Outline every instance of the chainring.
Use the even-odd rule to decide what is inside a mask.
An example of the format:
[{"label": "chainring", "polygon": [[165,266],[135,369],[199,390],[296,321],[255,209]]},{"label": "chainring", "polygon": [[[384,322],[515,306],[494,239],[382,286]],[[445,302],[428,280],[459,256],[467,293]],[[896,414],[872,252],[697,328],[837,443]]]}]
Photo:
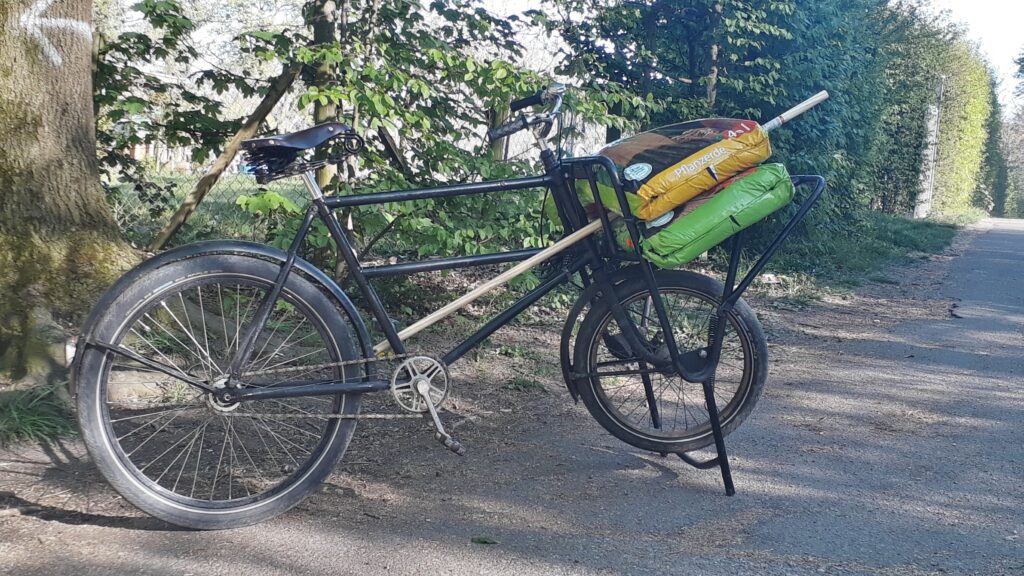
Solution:
[{"label": "chainring", "polygon": [[435,409],[443,403],[448,395],[450,378],[446,367],[443,362],[430,356],[420,355],[410,357],[403,361],[394,371],[391,379],[390,390],[397,404],[404,410],[414,413],[424,413],[429,411],[426,401],[416,390],[418,384],[425,382],[429,388],[427,394]]}]

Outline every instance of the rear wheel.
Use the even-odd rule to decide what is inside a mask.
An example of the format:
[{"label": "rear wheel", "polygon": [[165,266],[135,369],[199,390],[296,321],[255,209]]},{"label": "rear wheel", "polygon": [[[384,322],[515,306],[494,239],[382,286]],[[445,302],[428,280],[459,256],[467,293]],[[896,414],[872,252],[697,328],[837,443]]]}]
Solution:
[{"label": "rear wheel", "polygon": [[[685,381],[671,369],[659,370],[632,356],[607,301],[599,301],[584,319],[576,340],[574,365],[579,393],[592,416],[616,437],[639,448],[660,452],[685,452],[712,445],[713,438],[702,385]],[[725,435],[737,428],[750,413],[761,394],[767,375],[767,348],[761,326],[749,306],[741,299],[727,316],[721,359],[716,375],[714,394]],[[663,300],[679,350],[684,353],[705,347],[708,342],[710,316],[720,302],[723,285],[712,278],[684,271],[658,271],[658,291]],[[646,282],[637,279],[624,282],[616,287],[621,304],[647,341],[656,345],[664,341]]]},{"label": "rear wheel", "polygon": [[[126,499],[149,514],[183,527],[206,529],[235,527],[262,521],[289,509],[318,486],[348,445],[356,423],[336,416],[358,414],[359,395],[274,399],[227,404],[179,379],[110,352],[89,346],[83,354],[78,380],[78,409],[83,438],[103,475]],[[121,347],[218,388],[226,385],[229,364],[259,304],[270,289],[280,266],[257,259],[232,255],[208,255],[167,264],[136,280],[115,298],[96,325],[92,339]],[[294,381],[356,378],[361,367],[344,368],[330,364],[358,358],[347,323],[329,298],[296,273],[291,275],[256,341],[251,360],[242,370],[244,386],[267,386]]]}]

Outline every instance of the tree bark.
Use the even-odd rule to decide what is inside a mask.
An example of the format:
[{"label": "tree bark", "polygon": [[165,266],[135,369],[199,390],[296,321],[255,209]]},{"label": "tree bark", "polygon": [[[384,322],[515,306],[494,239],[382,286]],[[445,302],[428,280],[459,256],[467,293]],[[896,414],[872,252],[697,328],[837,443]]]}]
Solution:
[{"label": "tree bark", "polygon": [[[605,143],[608,144],[620,139],[622,134],[620,129],[618,127],[608,126],[605,129]],[[622,116],[623,110],[621,102],[614,102],[611,107],[610,113],[615,116]]]},{"label": "tree bark", "polygon": [[[707,78],[707,88],[706,99],[709,112],[713,112],[717,99],[718,79],[720,71],[719,68],[720,54],[721,46],[717,43],[713,43],[710,48],[710,69]],[[711,30],[717,32],[721,22],[723,9],[721,4],[715,4],[712,10],[711,23]]]},{"label": "tree bark", "polygon": [[0,371],[19,378],[27,374],[46,375],[63,367],[54,360],[47,342],[41,339],[50,318],[65,326],[76,324],[101,291],[136,259],[129,246],[123,242],[100,187],[96,160],[91,78],[91,0],[7,0],[0,4],[0,196],[4,199],[0,217]]},{"label": "tree bark", "polygon": [[[314,45],[328,44],[337,40],[337,27],[336,23],[337,7],[334,0],[317,0],[312,12],[309,24],[312,28],[313,40]],[[318,124],[336,120],[338,115],[337,103],[329,102],[325,104],[318,101],[314,103],[314,123]],[[337,71],[335,65],[323,63],[316,69],[315,81],[318,86],[325,86],[332,81]],[[317,180],[321,188],[326,188],[337,172],[337,167],[331,163],[317,171]]]}]

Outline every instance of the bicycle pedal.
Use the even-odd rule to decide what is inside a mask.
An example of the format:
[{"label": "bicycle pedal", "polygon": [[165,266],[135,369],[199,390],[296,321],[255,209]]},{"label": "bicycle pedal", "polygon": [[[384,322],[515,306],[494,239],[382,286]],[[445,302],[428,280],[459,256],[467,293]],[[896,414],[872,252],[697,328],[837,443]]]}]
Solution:
[{"label": "bicycle pedal", "polygon": [[467,453],[465,447],[459,442],[446,433],[439,432],[435,432],[435,439],[439,441],[445,448],[459,456],[463,456]]}]

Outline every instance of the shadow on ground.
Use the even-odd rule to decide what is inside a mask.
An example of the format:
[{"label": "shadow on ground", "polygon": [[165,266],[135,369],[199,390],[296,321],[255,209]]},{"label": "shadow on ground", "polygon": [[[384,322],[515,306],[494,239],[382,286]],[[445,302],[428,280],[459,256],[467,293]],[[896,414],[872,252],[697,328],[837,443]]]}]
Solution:
[{"label": "shadow on ground", "polygon": [[[457,385],[470,390],[464,401],[493,406],[488,416],[463,421],[456,431],[470,451],[462,460],[438,447],[418,425],[362,424],[347,456],[322,491],[282,517],[259,526],[215,533],[173,532],[169,526],[137,516],[102,484],[77,445],[60,445],[2,461],[0,490],[11,490],[0,505],[27,508],[23,516],[0,519],[8,570],[21,574],[53,572],[178,574],[201,569],[204,574],[400,574],[916,574],[957,573],[1024,574],[1024,498],[1020,482],[1024,461],[1024,401],[1020,392],[1024,346],[1019,299],[994,285],[962,289],[968,279],[997,270],[1010,285],[1024,283],[1024,261],[991,247],[1024,240],[1024,226],[980,234],[966,257],[956,260],[941,294],[909,295],[959,303],[960,319],[945,310],[854,331],[825,303],[798,317],[815,327],[791,333],[774,348],[769,390],[749,421],[728,439],[739,495],[726,498],[716,471],[695,471],[677,460],[633,450],[608,435],[550,379],[543,390],[508,392],[471,360],[455,371]],[[534,339],[542,363],[553,363],[553,342],[538,329]],[[63,490],[73,496],[62,506],[51,494]],[[1001,260],[1015,261],[1011,279]]]}]

